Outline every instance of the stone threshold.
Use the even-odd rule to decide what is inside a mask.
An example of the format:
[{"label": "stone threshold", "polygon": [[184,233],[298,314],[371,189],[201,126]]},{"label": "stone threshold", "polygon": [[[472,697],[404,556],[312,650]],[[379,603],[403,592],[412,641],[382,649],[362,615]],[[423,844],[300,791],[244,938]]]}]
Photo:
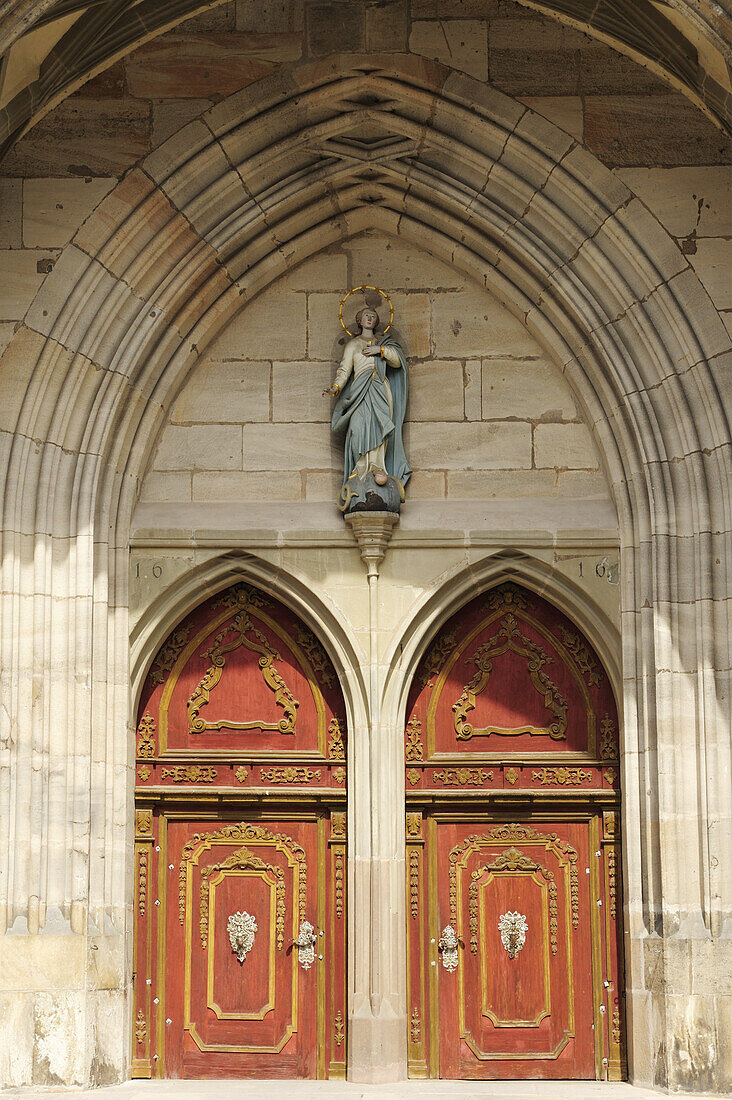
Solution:
[{"label": "stone threshold", "polygon": [[[238,1100],[242,1098],[266,1098],[270,1100],[417,1100],[440,1100],[455,1097],[472,1100],[539,1100],[657,1100],[667,1093],[624,1083],[593,1081],[518,1081],[464,1082],[437,1080],[431,1081],[412,1081],[370,1085],[339,1081],[241,1080],[179,1081],[174,1080],[138,1081],[88,1091],[63,1088],[0,1090],[0,1097],[17,1097],[23,1100],[40,1100],[50,1097],[87,1095],[90,1100],[169,1100],[180,1097],[184,1100]],[[674,1100],[698,1100],[705,1094],[673,1093]]]}]

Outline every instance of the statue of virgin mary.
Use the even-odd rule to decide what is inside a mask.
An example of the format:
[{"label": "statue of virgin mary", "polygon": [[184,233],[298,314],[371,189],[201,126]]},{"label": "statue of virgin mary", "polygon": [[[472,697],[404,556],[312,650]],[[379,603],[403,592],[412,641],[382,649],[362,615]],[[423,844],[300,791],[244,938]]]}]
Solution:
[{"label": "statue of virgin mary", "polygon": [[341,509],[345,512],[357,510],[379,510],[398,511],[411,470],[406,458],[402,437],[408,390],[407,362],[402,348],[394,337],[386,335],[379,339],[375,334],[379,326],[379,316],[373,308],[366,306],[355,317],[360,332],[347,343],[332,386],[326,392],[336,397],[332,420],[332,431],[345,432],[344,474]]}]

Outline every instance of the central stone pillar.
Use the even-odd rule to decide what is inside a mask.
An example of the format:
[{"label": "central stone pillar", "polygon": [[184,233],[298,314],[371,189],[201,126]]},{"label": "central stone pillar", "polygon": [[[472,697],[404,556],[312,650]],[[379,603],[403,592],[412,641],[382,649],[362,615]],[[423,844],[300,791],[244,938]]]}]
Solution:
[{"label": "central stone pillar", "polygon": [[383,1083],[405,1079],[407,1063],[404,800],[401,731],[382,721],[381,708],[385,670],[379,624],[379,606],[385,595],[378,571],[399,516],[389,512],[363,512],[346,515],[346,522],[355,535],[366,568],[369,591],[368,727],[355,752],[351,784],[352,851],[354,862],[353,924],[354,994],[350,1022],[349,1079],[360,1083]]}]

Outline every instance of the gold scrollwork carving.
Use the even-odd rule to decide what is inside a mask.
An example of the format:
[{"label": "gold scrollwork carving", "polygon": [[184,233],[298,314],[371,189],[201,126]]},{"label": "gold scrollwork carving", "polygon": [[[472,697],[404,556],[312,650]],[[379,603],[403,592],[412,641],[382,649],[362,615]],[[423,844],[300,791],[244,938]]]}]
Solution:
[{"label": "gold scrollwork carving", "polygon": [[[512,846],[500,855],[488,866],[489,870],[529,869],[528,862],[524,868],[521,861],[528,860],[540,871],[548,883],[550,916],[550,937],[553,953],[556,953],[558,924],[557,891],[554,873],[547,870],[514,847],[515,843],[536,841],[544,843],[549,850],[569,863],[570,899],[573,928],[579,925],[579,895],[577,861],[578,857],[577,851],[567,842],[560,841],[556,833],[545,834],[534,830],[531,826],[513,822],[497,826],[484,835],[471,834],[449,852],[449,900],[452,925],[457,924],[457,865],[460,858],[472,848],[478,849],[484,841],[498,840],[510,842]],[[474,880],[483,872],[474,873],[469,893],[470,903],[473,899],[472,890],[475,885],[475,918],[477,922],[477,886]],[[473,912],[469,907],[469,918]],[[477,923],[474,931],[477,937]]]},{"label": "gold scrollwork carving", "polygon": [[328,728],[329,738],[327,755],[330,760],[339,761],[345,761],[346,757],[341,726],[338,717],[333,717]]},{"label": "gold scrollwork carving", "polygon": [[271,873],[275,880],[276,908],[276,917],[275,921],[277,946],[280,951],[284,945],[285,913],[285,889],[284,874],[282,868],[267,863],[244,846],[223,861],[201,868],[200,907],[200,919],[199,924],[202,948],[206,950],[208,943],[208,928],[210,879],[219,872],[246,870],[258,870]]},{"label": "gold scrollwork carving", "polygon": [[137,731],[138,736],[137,747],[137,754],[138,758],[149,759],[155,756],[156,751],[155,742],[156,724],[152,715],[146,713],[140,720]]},{"label": "gold scrollwork carving", "polygon": [[484,609],[491,611],[500,611],[510,607],[523,611],[529,607],[529,603],[524,592],[516,586],[510,583],[505,583],[489,591]]},{"label": "gold scrollwork carving", "polygon": [[445,660],[454,649],[456,645],[456,631],[442,634],[437,638],[428,652],[420,673],[420,682],[423,689],[433,685],[434,678],[440,670]]},{"label": "gold scrollwork carving", "polygon": [[346,812],[333,812],[331,815],[331,838],[335,840],[346,840]]},{"label": "gold scrollwork carving", "polygon": [[421,1039],[421,1023],[419,1011],[417,1006],[415,1006],[411,1015],[410,1034],[411,1042],[414,1044],[418,1044]]},{"label": "gold scrollwork carving", "polygon": [[407,837],[412,838],[417,838],[421,837],[422,821],[422,814],[419,812],[414,812],[406,814],[406,829]]},{"label": "gold scrollwork carving", "polygon": [[606,713],[600,724],[600,757],[604,760],[613,760],[617,758],[616,739],[616,728],[613,719]]},{"label": "gold scrollwork carving", "polygon": [[141,916],[145,915],[146,908],[148,869],[148,856],[145,849],[140,849],[138,857],[138,909]]},{"label": "gold scrollwork carving", "polygon": [[611,786],[615,786],[616,776],[616,770],[612,768],[608,768],[603,772],[603,776],[608,784]]},{"label": "gold scrollwork carving", "polygon": [[341,1046],[343,1044],[345,1036],[344,1022],[342,1012],[339,1010],[334,1019],[334,1041],[337,1046]]},{"label": "gold scrollwork carving", "polygon": [[552,954],[556,955],[558,948],[558,921],[557,890],[555,874],[516,848],[512,846],[482,868],[472,872],[472,879],[469,889],[469,919],[471,934],[470,947],[473,954],[478,953],[478,881],[485,871],[493,872],[538,871],[544,878],[548,886],[550,943]]},{"label": "gold scrollwork carving", "polygon": [[[479,646],[475,653],[464,659],[469,663],[475,664],[477,670],[452,708],[455,715],[454,726],[457,740],[467,740],[473,737],[494,734],[512,736],[527,734],[548,736],[554,740],[566,739],[568,704],[558,688],[543,671],[543,666],[553,660],[539,646],[520,632],[514,614],[508,614],[502,619],[500,629],[493,637]],[[475,709],[476,697],[485,689],[491,675],[494,659],[509,650],[526,659],[529,676],[536,691],[542,696],[544,705],[554,716],[554,720],[546,727],[525,726],[514,728],[491,726],[481,729],[474,728],[467,720],[468,713]]]},{"label": "gold scrollwork carving", "polygon": [[261,608],[274,606],[258,590],[245,582],[239,582],[223,592],[220,598],[212,605],[213,609],[223,608],[232,610],[251,607]]},{"label": "gold scrollwork carving", "polygon": [[616,906],[617,900],[616,893],[617,889],[616,878],[616,854],[613,845],[606,848],[608,876],[609,904],[611,919],[616,919]]},{"label": "gold scrollwork carving", "polygon": [[479,786],[493,778],[493,772],[477,768],[465,768],[447,769],[433,773],[433,781],[452,786],[461,786],[468,785]]},{"label": "gold scrollwork carving", "polygon": [[307,657],[316,676],[328,687],[332,687],[335,681],[334,669],[322,645],[309,630],[298,624],[297,629],[297,641]]},{"label": "gold scrollwork carving", "polygon": [[187,869],[197,847],[202,844],[204,850],[209,849],[214,842],[254,843],[262,841],[288,849],[299,868],[299,892],[298,905],[300,921],[304,920],[307,898],[307,864],[305,851],[290,835],[282,833],[273,833],[262,826],[246,822],[238,822],[211,832],[197,833],[182,847],[179,871],[179,888],[178,892],[179,910],[179,921],[182,926],[185,921]]},{"label": "gold scrollwork carving", "polygon": [[575,659],[580,672],[587,677],[587,681],[590,686],[596,686],[603,680],[603,674],[579,634],[566,629],[564,625],[560,624],[559,629],[564,646]]},{"label": "gold scrollwork carving", "polygon": [[261,781],[276,784],[294,784],[307,783],[314,779],[319,781],[321,776],[321,770],[312,770],[306,767],[285,766],[281,767],[262,768],[260,773]]},{"label": "gold scrollwork carving", "polygon": [[146,837],[152,835],[152,811],[146,809],[136,810],[135,821],[135,829],[136,835]]},{"label": "gold scrollwork carving", "polygon": [[539,781],[544,785],[556,784],[561,785],[578,785],[584,782],[592,782],[592,773],[583,769],[562,767],[550,768],[546,767],[532,773],[533,781]]},{"label": "gold scrollwork carving", "polygon": [[[189,733],[196,734],[211,731],[219,732],[223,729],[242,730],[256,729],[277,731],[282,734],[294,733],[297,710],[299,703],[293,696],[279,672],[274,667],[274,660],[282,661],[282,657],[270,644],[266,638],[253,624],[246,610],[242,609],[235,616],[215,637],[213,645],[201,654],[212,662],[187,702]],[[211,693],[220,682],[228,655],[242,646],[258,655],[258,664],[263,679],[274,695],[276,704],[282,708],[285,716],[277,722],[269,723],[257,720],[242,722],[223,720],[209,723],[200,717],[200,712],[209,702]]]},{"label": "gold scrollwork carving", "polygon": [[335,885],[335,909],[336,917],[340,919],[343,915],[344,875],[344,857],[342,851],[336,851],[334,863],[335,865],[334,871]]},{"label": "gold scrollwork carving", "polygon": [[423,759],[423,743],[421,738],[422,728],[422,724],[416,716],[412,716],[409,721],[406,728],[406,746],[405,753],[407,761],[418,761]]},{"label": "gold scrollwork carving", "polygon": [[147,1024],[145,1016],[141,1008],[138,1012],[135,1023],[135,1037],[137,1045],[143,1045],[147,1035]]},{"label": "gold scrollwork carving", "polygon": [[172,669],[180,654],[188,641],[190,631],[190,627],[181,627],[173,632],[160,651],[154,663],[150,678],[153,685],[162,684],[166,676]]},{"label": "gold scrollwork carving", "polygon": [[415,786],[419,781],[421,776],[421,772],[417,769],[411,768],[406,773],[406,778],[410,785]]},{"label": "gold scrollwork carving", "polygon": [[413,848],[410,852],[410,906],[412,919],[417,919],[419,912],[419,851]]},{"label": "gold scrollwork carving", "polygon": [[178,765],[168,768],[162,768],[161,775],[162,779],[171,778],[175,783],[188,782],[195,782],[210,783],[214,782],[217,777],[217,772],[215,768],[209,766],[187,765],[189,766]]}]

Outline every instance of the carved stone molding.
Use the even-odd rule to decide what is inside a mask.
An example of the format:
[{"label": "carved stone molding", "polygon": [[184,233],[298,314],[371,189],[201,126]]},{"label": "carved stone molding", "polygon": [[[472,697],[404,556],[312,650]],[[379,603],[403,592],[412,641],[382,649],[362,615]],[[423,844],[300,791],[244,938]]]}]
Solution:
[{"label": "carved stone molding", "polygon": [[358,544],[363,562],[366,566],[368,576],[378,576],[379,566],[384,558],[388,544],[399,519],[397,514],[389,512],[356,512],[345,515],[345,522],[352,530]]}]

